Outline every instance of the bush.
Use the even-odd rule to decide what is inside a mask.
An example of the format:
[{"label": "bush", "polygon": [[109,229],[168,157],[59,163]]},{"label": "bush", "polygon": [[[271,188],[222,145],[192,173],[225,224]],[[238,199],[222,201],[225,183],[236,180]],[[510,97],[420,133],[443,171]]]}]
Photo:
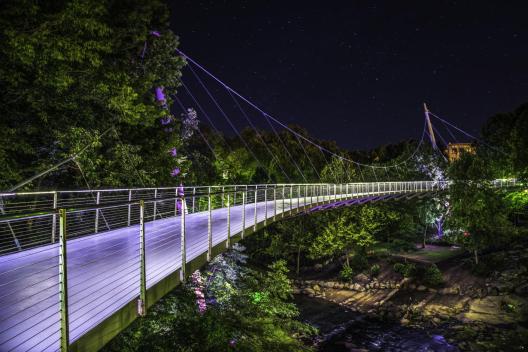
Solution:
[{"label": "bush", "polygon": [[429,286],[436,286],[440,285],[443,281],[443,277],[441,272],[436,265],[432,264],[434,265],[429,266],[425,271],[423,279],[423,283]]},{"label": "bush", "polygon": [[350,262],[350,266],[354,271],[359,272],[360,272],[368,268],[368,261],[366,257],[367,256],[356,254],[351,258]]},{"label": "bush", "polygon": [[403,275],[405,270],[405,264],[401,263],[396,263],[393,265],[393,269],[395,272],[400,274]]},{"label": "bush", "polygon": [[349,265],[345,263],[343,266],[342,270],[340,272],[340,276],[343,281],[351,281],[354,275],[354,271],[353,270]]},{"label": "bush", "polygon": [[371,276],[375,277],[379,275],[381,269],[379,265],[377,264],[375,264],[371,266],[370,270]]},{"label": "bush", "polygon": [[394,239],[394,240],[390,242],[390,246],[391,250],[395,252],[408,251],[416,250],[416,246],[414,241],[408,241],[401,239]]},{"label": "bush", "polygon": [[409,277],[413,276],[416,270],[416,266],[414,264],[408,263],[410,264],[397,263],[393,265],[393,270],[398,273],[399,273],[405,277]]}]

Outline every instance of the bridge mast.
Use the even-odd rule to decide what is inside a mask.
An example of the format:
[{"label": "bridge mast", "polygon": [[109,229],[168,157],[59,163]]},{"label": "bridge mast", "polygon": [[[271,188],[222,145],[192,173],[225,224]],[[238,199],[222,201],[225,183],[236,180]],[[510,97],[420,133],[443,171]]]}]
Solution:
[{"label": "bridge mast", "polygon": [[436,141],[434,132],[430,118],[429,113],[429,111],[425,102],[423,103],[426,121],[428,128],[430,139],[432,145],[434,150],[438,149]]}]

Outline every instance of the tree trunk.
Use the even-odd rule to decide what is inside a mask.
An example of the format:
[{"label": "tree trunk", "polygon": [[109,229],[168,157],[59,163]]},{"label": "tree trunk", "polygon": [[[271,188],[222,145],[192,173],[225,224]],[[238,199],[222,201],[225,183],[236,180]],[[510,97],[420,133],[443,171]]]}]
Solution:
[{"label": "tree trunk", "polygon": [[422,249],[425,249],[426,243],[426,239],[427,225],[425,225],[424,232],[423,236]]},{"label": "tree trunk", "polygon": [[346,263],[348,267],[350,266],[349,259],[349,252],[346,252]]},{"label": "tree trunk", "polygon": [[479,264],[478,252],[476,248],[474,251],[474,257],[476,266],[477,265]]},{"label": "tree trunk", "polygon": [[299,276],[300,268],[300,259],[301,247],[299,244],[297,252],[296,267],[296,274],[297,278]]}]

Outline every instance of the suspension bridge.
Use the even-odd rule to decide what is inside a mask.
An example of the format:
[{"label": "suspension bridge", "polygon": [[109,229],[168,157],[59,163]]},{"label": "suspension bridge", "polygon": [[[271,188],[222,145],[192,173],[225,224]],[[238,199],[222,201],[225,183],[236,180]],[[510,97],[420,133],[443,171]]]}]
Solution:
[{"label": "suspension bridge", "polygon": [[[0,194],[0,351],[97,351],[137,318],[146,314],[148,308],[183,281],[187,275],[246,236],[278,220],[307,213],[368,203],[434,195],[449,188],[448,181],[365,182],[341,183],[299,183],[189,187],[179,186],[174,187],[26,192],[8,191]],[[255,128],[236,98],[246,103],[264,116],[277,136],[302,178],[307,179],[274,129],[272,122],[292,133],[306,155],[314,172],[319,175],[303,145],[313,145],[323,153],[358,166],[360,174],[362,167],[381,170],[403,165],[415,156],[428,130],[433,141],[433,133],[427,110],[422,136],[416,148],[407,159],[391,165],[365,165],[329,150],[289,128],[213,76],[227,90],[250,125]],[[208,91],[220,114],[226,118],[246,147],[250,149],[223,109]],[[192,100],[214,127],[213,121],[184,84]],[[514,180],[495,180],[496,187],[516,185]],[[178,103],[185,112],[185,104],[176,97]],[[56,166],[75,160],[75,155]],[[158,90],[160,100],[164,99],[162,92]],[[204,69],[187,56],[199,68]]]}]

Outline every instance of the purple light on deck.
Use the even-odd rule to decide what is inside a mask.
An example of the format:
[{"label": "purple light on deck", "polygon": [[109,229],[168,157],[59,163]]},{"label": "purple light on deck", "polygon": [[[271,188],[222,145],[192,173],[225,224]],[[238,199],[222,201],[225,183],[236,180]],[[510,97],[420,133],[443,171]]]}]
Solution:
[{"label": "purple light on deck", "polygon": [[151,30],[150,35],[157,37],[161,37],[161,34],[157,31],[152,31]]},{"label": "purple light on deck", "polygon": [[155,90],[156,99],[158,102],[165,103],[166,99],[163,91],[164,89],[164,87],[156,87]]}]

